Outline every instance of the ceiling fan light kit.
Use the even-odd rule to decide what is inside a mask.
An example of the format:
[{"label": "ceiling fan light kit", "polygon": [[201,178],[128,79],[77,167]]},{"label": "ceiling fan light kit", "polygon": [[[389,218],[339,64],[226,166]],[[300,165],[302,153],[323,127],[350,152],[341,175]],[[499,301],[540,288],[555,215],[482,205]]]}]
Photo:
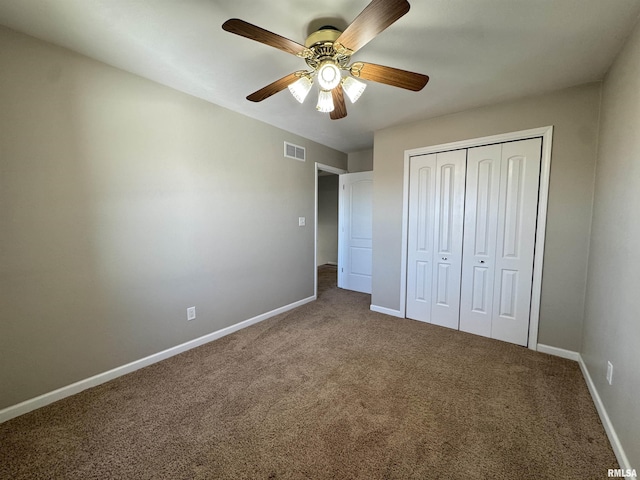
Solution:
[{"label": "ceiling fan light kit", "polygon": [[366,83],[360,81],[351,76],[348,76],[343,79],[342,83],[342,87],[344,91],[352,103],[355,103],[362,94],[366,88]]},{"label": "ceiling fan light kit", "polygon": [[335,107],[332,94],[330,90],[320,90],[319,92],[317,105],[316,108],[319,111],[325,113],[329,113],[333,111]]},{"label": "ceiling fan light kit", "polygon": [[324,60],[317,70],[318,83],[323,90],[329,91],[337,87],[341,81],[341,73],[339,68],[333,60]]},{"label": "ceiling fan light kit", "polygon": [[303,75],[296,81],[288,86],[288,88],[293,96],[299,103],[303,103],[305,99],[312,87],[313,82],[309,76]]},{"label": "ceiling fan light kit", "polygon": [[[316,108],[320,112],[330,113],[330,118],[336,120],[347,116],[343,93],[347,95],[351,102],[355,103],[365,90],[367,84],[358,79],[377,82],[414,91],[420,91],[429,80],[429,76],[385,66],[358,62],[349,65],[350,57],[367,43],[409,11],[409,3],[405,0],[372,0],[351,24],[342,32],[331,26],[325,26],[308,36],[304,46],[298,43],[239,19],[230,19],[223,24],[222,28],[227,31],[279,49],[304,59],[311,70],[294,72],[262,88],[247,97],[249,101],[259,102],[288,87],[291,93],[298,102],[303,103],[310,91],[315,77],[319,86],[318,102]],[[348,75],[341,76],[344,70]]]}]

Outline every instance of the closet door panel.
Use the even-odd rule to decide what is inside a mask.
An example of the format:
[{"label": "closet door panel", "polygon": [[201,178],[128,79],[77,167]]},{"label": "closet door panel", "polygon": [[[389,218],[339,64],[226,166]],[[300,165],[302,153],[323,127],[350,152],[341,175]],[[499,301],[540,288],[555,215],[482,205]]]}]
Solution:
[{"label": "closet door panel", "polygon": [[493,296],[499,200],[502,145],[498,144],[468,149],[466,190],[461,297],[460,330],[484,336],[490,337],[493,312]]},{"label": "closet door panel", "polygon": [[498,215],[496,269],[493,301],[497,309],[493,317],[491,337],[525,346],[527,346],[533,265],[541,151],[541,138],[503,144]]},{"label": "closet door panel", "polygon": [[458,150],[437,154],[437,162],[435,200],[434,236],[435,240],[433,263],[433,282],[431,323],[455,329],[459,328],[461,274],[465,186],[466,150]]},{"label": "closet door panel", "polygon": [[436,154],[412,157],[410,161],[409,210],[407,287],[407,304],[406,317],[426,322],[431,322],[431,303],[433,270],[432,266],[434,231],[436,166]]}]

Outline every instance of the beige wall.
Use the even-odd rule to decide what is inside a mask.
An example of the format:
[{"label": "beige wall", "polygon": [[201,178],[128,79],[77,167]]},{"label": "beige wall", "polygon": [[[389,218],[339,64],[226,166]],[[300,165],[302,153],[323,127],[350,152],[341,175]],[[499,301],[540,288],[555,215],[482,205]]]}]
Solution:
[{"label": "beige wall", "polygon": [[400,281],[403,164],[405,150],[550,125],[554,125],[554,134],[539,332],[539,343],[575,351],[579,350],[582,331],[587,260],[599,108],[600,84],[591,84],[548,94],[500,104],[377,131],[374,138],[373,251],[373,280],[372,303],[377,306],[398,310],[400,303]]},{"label": "beige wall", "polygon": [[359,150],[361,151],[352,152],[348,154],[348,172],[353,173],[373,170],[373,149]]},{"label": "beige wall", "polygon": [[[347,155],[275,128],[34,39],[0,27],[0,337],[0,409],[138,359],[313,295],[314,273],[314,161],[346,169]],[[282,157],[284,139],[307,148],[307,163]],[[198,319],[187,323],[185,308],[196,305]],[[298,216],[307,216],[307,227],[298,227]]]},{"label": "beige wall", "polygon": [[318,177],[318,207],[317,254],[317,265],[323,265],[328,263],[337,264],[338,260],[338,207],[339,175],[325,175]]},{"label": "beige wall", "polygon": [[[640,471],[640,361],[638,355],[640,340],[640,26],[638,26],[606,76],[603,86],[601,126],[596,176],[594,211],[592,228],[582,356],[629,460],[630,466]],[[607,360],[614,365],[613,385],[609,386],[606,380]]]}]

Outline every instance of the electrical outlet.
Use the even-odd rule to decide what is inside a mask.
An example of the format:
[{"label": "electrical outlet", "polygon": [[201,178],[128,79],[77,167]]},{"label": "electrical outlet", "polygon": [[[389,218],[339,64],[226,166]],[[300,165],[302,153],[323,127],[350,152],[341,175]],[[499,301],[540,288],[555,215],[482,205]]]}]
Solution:
[{"label": "electrical outlet", "polygon": [[304,227],[306,224],[306,218],[304,217],[299,217],[299,225],[300,227]]},{"label": "electrical outlet", "polygon": [[613,370],[613,366],[611,362],[609,360],[607,363],[607,369],[606,378],[610,386],[611,385],[612,385]]},{"label": "electrical outlet", "polygon": [[187,308],[187,319],[188,321],[195,320],[196,318],[196,309],[194,305],[193,307],[191,307]]}]

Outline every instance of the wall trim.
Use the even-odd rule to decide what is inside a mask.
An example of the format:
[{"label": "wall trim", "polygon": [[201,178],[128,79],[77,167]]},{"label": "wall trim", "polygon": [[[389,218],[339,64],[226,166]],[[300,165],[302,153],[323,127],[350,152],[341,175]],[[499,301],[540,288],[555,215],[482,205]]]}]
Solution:
[{"label": "wall trim", "polygon": [[619,464],[621,469],[633,469],[616,432],[598,392],[585,363],[580,353],[578,362],[589,391],[593,400],[598,413]]},{"label": "wall trim", "polygon": [[404,318],[404,315],[399,310],[395,310],[375,305],[371,304],[373,305],[370,305],[370,310],[374,312],[380,313],[396,317],[403,318]]},{"label": "wall trim", "polygon": [[552,355],[571,360],[578,362],[580,358],[580,353],[573,351],[551,346],[538,343],[536,351],[543,353]]},{"label": "wall trim", "polygon": [[459,141],[450,143],[405,150],[404,158],[403,197],[401,256],[400,299],[400,316],[404,318],[406,313],[407,255],[409,192],[409,174],[410,160],[412,156],[429,154],[519,140],[542,137],[542,144],[540,178],[537,215],[538,220],[536,228],[530,317],[529,325],[528,344],[529,349],[536,350],[538,335],[542,280],[548,201],[548,196],[553,136],[553,126],[546,126],[537,128]]},{"label": "wall trim", "polygon": [[309,297],[262,314],[187,342],[93,376],[6,408],[0,410],[0,423],[1,423],[93,387],[97,386],[124,375],[205,344],[275,316],[316,300],[316,295]]}]

